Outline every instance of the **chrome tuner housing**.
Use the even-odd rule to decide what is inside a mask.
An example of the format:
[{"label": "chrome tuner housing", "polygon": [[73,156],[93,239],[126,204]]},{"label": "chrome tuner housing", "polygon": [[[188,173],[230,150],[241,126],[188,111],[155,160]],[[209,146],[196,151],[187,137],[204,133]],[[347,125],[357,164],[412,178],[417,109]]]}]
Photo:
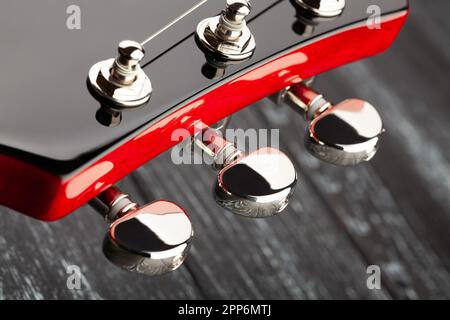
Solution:
[{"label": "chrome tuner housing", "polygon": [[210,157],[212,167],[219,171],[214,187],[214,198],[219,205],[235,214],[252,218],[262,218],[272,216],[281,212],[287,207],[290,197],[293,193],[297,180],[297,175],[294,165],[288,156],[277,149],[268,147],[259,149],[246,155],[236,148],[235,144],[225,139],[222,133],[228,124],[228,118],[212,127],[208,128],[195,134],[192,139],[192,150],[202,151]]},{"label": "chrome tuner housing", "polygon": [[306,147],[313,155],[320,159],[330,163],[345,166],[355,165],[365,161],[369,161],[377,152],[381,135],[384,131],[381,117],[373,105],[365,101],[357,99],[348,99],[336,105],[331,105],[324,111],[318,115],[311,121],[305,141]]},{"label": "chrome tuner housing", "polygon": [[92,66],[89,72],[88,79],[88,83],[100,100],[112,108],[121,109],[133,108],[138,107],[148,102],[152,93],[152,86],[150,80],[140,66],[141,61],[145,55],[145,51],[142,45],[134,41],[126,40],[120,43],[118,49],[118,57],[101,61]]},{"label": "chrome tuner housing", "polygon": [[191,221],[183,209],[176,204],[168,201],[161,200],[142,207],[131,201],[128,195],[123,193],[116,187],[110,187],[90,203],[108,221],[112,222],[103,242],[103,251],[107,259],[117,266],[129,271],[151,275],[160,275],[177,269],[184,261],[187,256],[194,234]]},{"label": "chrome tuner housing", "polygon": [[310,13],[315,16],[321,17],[330,18],[338,16],[342,13],[345,8],[345,0],[295,0],[296,3],[301,7],[306,10]]},{"label": "chrome tuner housing", "polygon": [[312,78],[292,87],[287,87],[270,98],[278,105],[285,103],[301,114],[306,121],[310,121],[305,139],[305,145],[310,153],[321,160],[337,165],[346,166],[355,165],[365,161],[369,161],[377,152],[380,140],[384,131],[382,118],[374,106],[364,100],[354,99],[348,99],[338,104],[332,105],[323,95],[308,87],[312,80]]},{"label": "chrome tuner housing", "polygon": [[227,0],[227,4],[226,8],[221,15],[205,19],[198,24],[196,33],[198,41],[202,49],[204,49],[208,52],[216,54],[220,59],[235,61],[241,61],[251,57],[256,47],[256,43],[254,37],[246,24],[245,17],[249,15],[251,10],[251,6],[249,0]]},{"label": "chrome tuner housing", "polygon": [[296,171],[292,162],[285,154],[274,148],[263,148],[239,158],[227,165],[219,172],[214,193],[216,202],[226,209],[243,216],[255,218],[262,218],[272,216],[279,213],[285,209],[288,204],[289,199],[293,192],[297,181],[297,176]]}]

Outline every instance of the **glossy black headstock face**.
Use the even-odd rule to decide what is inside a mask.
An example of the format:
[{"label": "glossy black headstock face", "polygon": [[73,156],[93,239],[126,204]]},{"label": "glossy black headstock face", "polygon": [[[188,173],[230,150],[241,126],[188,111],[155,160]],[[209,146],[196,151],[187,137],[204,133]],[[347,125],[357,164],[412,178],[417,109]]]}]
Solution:
[{"label": "glossy black headstock face", "polygon": [[[150,76],[154,89],[150,102],[142,108],[122,113],[120,124],[106,127],[98,113],[100,105],[89,93],[86,83],[89,68],[97,61],[116,56],[117,43],[124,39],[141,41],[198,2],[191,0],[114,1],[108,0],[86,1],[30,1],[19,0],[10,2],[0,11],[0,67],[2,74],[0,81],[0,152],[20,159],[42,168],[55,175],[70,175],[96,158],[123,143],[145,128],[194,98],[246,71],[255,67],[300,44],[368,18],[367,7],[372,4],[378,5],[383,15],[405,9],[406,0],[347,0],[346,11],[336,19],[321,22],[314,27],[314,33],[299,17],[299,10],[294,1],[286,0],[253,0],[253,10],[247,21],[256,39],[256,51],[250,59],[242,63],[228,66],[222,77],[213,77],[216,71],[208,65],[204,53],[198,48],[194,33],[198,23],[204,18],[216,15],[224,8],[225,0],[211,0],[177,23],[145,46],[144,71]],[[76,5],[80,10],[80,28],[72,29],[70,18],[74,12],[70,5]]]}]

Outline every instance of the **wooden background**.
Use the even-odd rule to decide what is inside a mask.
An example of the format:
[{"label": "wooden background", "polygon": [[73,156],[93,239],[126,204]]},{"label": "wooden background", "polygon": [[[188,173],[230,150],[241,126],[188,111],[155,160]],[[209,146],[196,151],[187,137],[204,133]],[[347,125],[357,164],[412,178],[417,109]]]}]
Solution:
[{"label": "wooden background", "polygon": [[[319,77],[314,85],[333,101],[339,101],[347,97],[361,97],[379,106],[387,129],[380,152],[371,163],[352,168],[341,168],[321,163],[307,154],[302,144],[304,125],[302,120],[287,108],[282,110],[266,101],[262,101],[234,116],[231,127],[248,128],[280,128],[281,149],[293,158],[301,179],[289,208],[284,215],[264,220],[250,220],[222,211],[213,201],[210,191],[216,174],[206,166],[173,166],[167,152],[124,180],[123,188],[132,193],[139,202],[146,202],[159,197],[175,200],[184,206],[191,215],[196,231],[195,243],[184,267],[166,276],[151,278],[122,271],[108,263],[101,253],[101,244],[106,227],[101,218],[90,207],[85,207],[61,221],[51,224],[41,223],[1,207],[0,216],[0,299],[159,299],[199,298],[264,299],[387,299],[450,298],[450,114],[449,109],[450,33],[450,2],[446,0],[411,1],[412,13],[406,27],[390,51],[374,58],[335,70]],[[366,268],[374,263],[382,269],[382,290],[368,290]],[[81,290],[69,290],[66,285],[68,265],[79,265],[83,275]]]}]

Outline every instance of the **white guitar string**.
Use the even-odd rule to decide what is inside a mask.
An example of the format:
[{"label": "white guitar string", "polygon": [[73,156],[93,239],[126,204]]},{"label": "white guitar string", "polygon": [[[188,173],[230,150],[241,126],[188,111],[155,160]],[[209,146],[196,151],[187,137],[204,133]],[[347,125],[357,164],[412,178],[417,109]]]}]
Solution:
[{"label": "white guitar string", "polygon": [[202,0],[191,8],[175,19],[159,30],[143,41],[141,44],[143,46],[155,38],[163,32],[168,29],[182,19],[197,9],[208,1],[209,0]]}]

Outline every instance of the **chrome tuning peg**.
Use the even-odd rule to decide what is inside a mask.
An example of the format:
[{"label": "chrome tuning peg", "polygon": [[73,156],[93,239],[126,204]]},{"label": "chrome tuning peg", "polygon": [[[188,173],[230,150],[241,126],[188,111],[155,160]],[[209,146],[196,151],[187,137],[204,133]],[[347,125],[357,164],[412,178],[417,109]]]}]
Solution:
[{"label": "chrome tuning peg", "polygon": [[295,86],[286,88],[274,97],[277,103],[285,102],[303,115],[306,120],[310,121],[305,140],[306,147],[317,158],[333,164],[345,166],[355,165],[365,161],[369,161],[375,154],[378,148],[381,135],[384,131],[381,117],[373,105],[365,101],[357,99],[348,99],[334,106],[320,94],[316,92],[304,83]]},{"label": "chrome tuning peg", "polygon": [[253,152],[246,154],[236,148],[234,144],[224,139],[220,131],[211,127],[193,136],[193,144],[208,155],[212,160],[212,167],[219,171],[214,189],[214,196],[217,203],[224,208],[236,214],[248,217],[257,218],[269,217],[279,213],[285,209],[292,194],[297,181],[297,175],[293,163],[284,153],[274,148],[262,148]]},{"label": "chrome tuning peg", "polygon": [[184,262],[193,238],[193,228],[189,218],[181,207],[169,201],[156,201],[148,205],[140,207],[130,199],[128,195],[123,193],[116,187],[110,187],[91,202],[92,206],[104,216],[107,221],[112,222],[103,242],[103,251],[108,260],[114,264],[126,270],[149,275],[160,275],[176,269]]},{"label": "chrome tuning peg", "polygon": [[142,69],[140,63],[146,53],[141,43],[129,40],[121,41],[118,47],[118,57],[101,61],[92,66],[89,72],[88,79],[89,88],[94,95],[103,105],[104,101],[108,106],[119,110],[141,106],[149,101],[152,93],[152,88],[151,81]]},{"label": "chrome tuning peg", "polygon": [[240,61],[250,58],[254,51],[256,46],[255,39],[247,25],[245,19],[250,14],[251,8],[250,1],[246,0],[227,0],[226,5],[226,9],[218,16],[208,18],[200,22],[197,27],[196,38],[201,48],[207,52],[216,55],[221,59],[227,61]]}]

